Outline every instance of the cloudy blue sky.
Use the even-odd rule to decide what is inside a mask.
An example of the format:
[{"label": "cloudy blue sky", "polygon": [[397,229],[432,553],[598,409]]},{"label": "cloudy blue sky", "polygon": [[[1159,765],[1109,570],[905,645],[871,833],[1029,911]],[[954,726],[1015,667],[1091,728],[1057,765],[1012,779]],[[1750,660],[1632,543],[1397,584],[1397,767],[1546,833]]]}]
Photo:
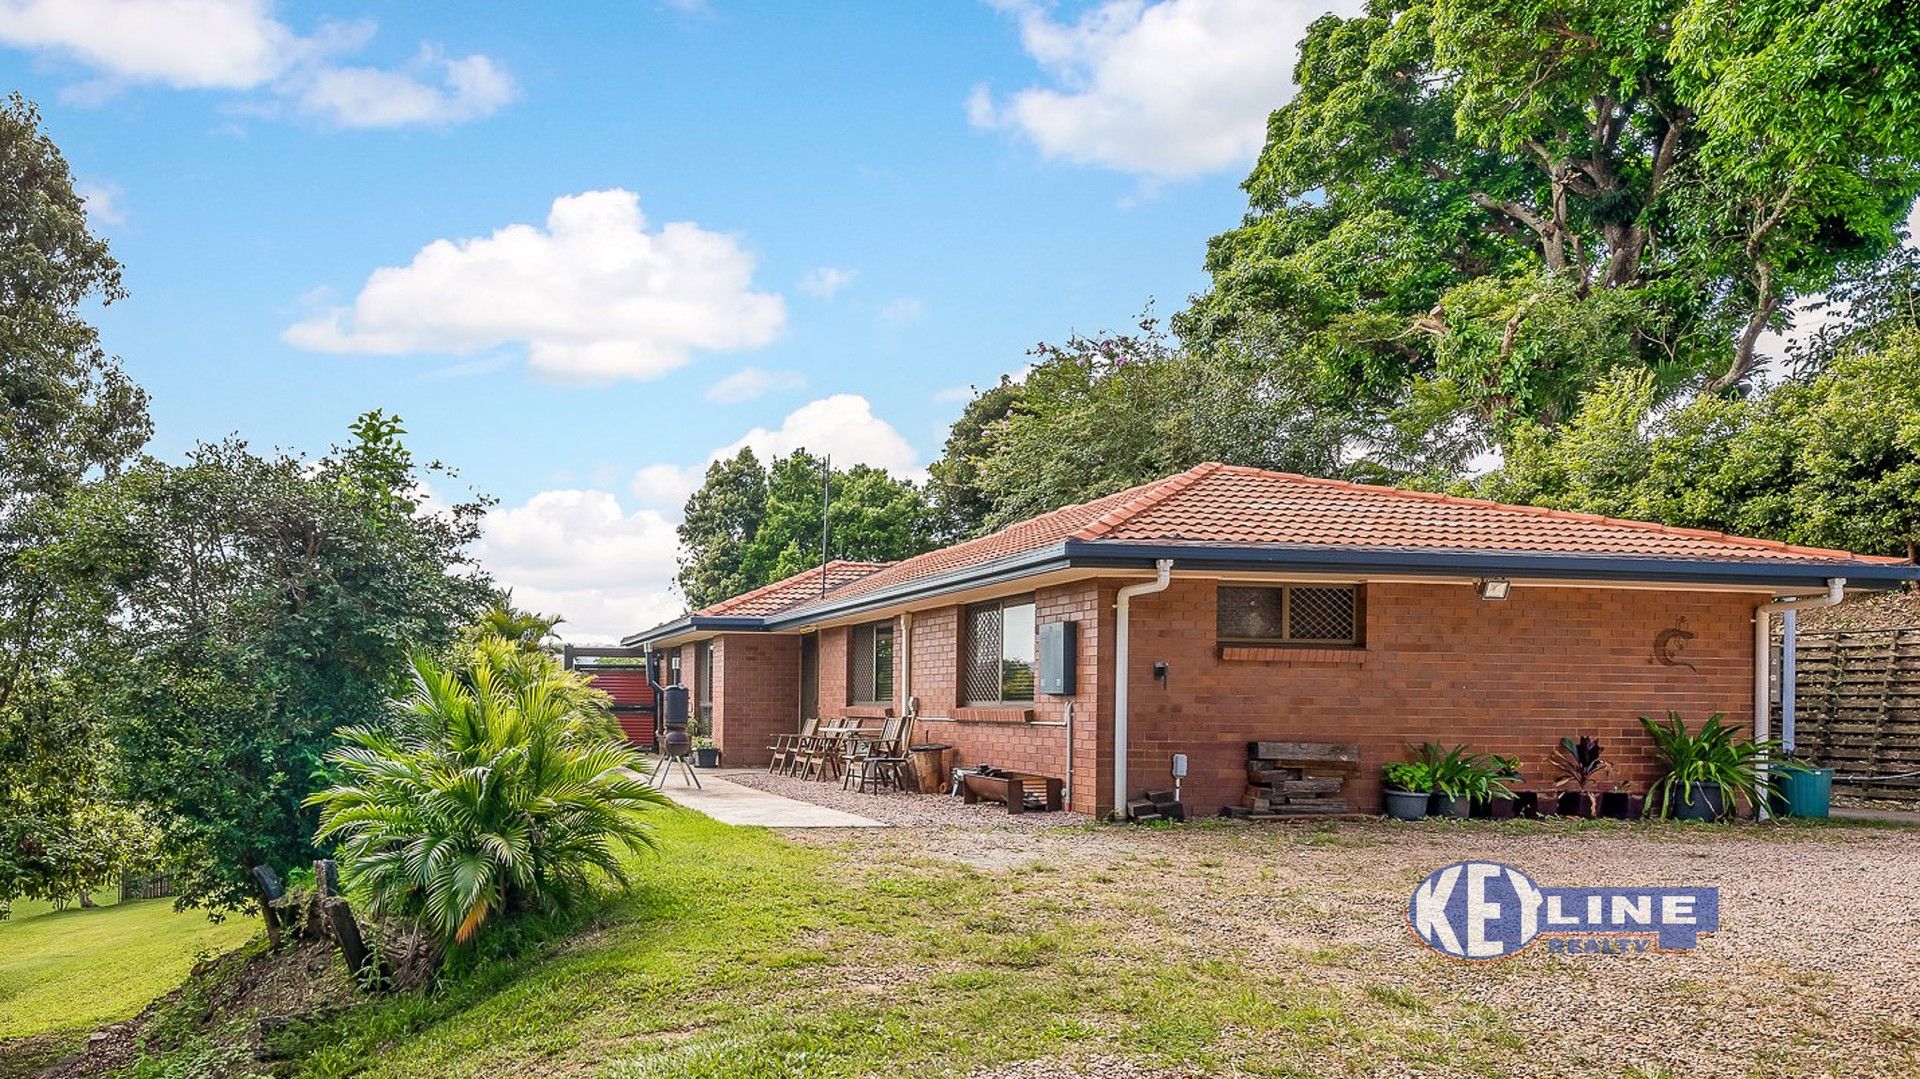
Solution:
[{"label": "cloudy blue sky", "polygon": [[501,499],[479,553],[524,603],[565,614],[578,641],[619,636],[679,611],[670,587],[678,506],[708,459],[742,443],[776,454],[800,445],[914,475],[934,457],[967,389],[1018,367],[1038,340],[1126,325],[1151,299],[1166,314],[1202,284],[1203,240],[1239,217],[1239,182],[1261,143],[1264,114],[1288,98],[1293,43],[1327,0],[1113,0],[1101,3],[773,3],[635,0],[571,5],[272,3],[267,0],[0,0],[0,76],[38,102],[126,269],[132,297],[99,314],[108,344],[153,396],[156,453],[173,458],[196,441],[236,433],[259,445],[322,452],[362,410],[399,412],[418,454],[457,465],[463,483]]}]

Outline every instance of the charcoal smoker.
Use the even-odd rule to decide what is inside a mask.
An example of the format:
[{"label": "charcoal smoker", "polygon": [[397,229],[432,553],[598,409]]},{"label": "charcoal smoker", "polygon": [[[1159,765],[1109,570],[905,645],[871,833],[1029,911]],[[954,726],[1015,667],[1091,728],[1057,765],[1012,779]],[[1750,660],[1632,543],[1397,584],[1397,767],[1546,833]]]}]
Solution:
[{"label": "charcoal smoker", "polygon": [[689,692],[684,685],[674,684],[659,691],[660,714],[663,731],[659,744],[660,759],[649,779],[650,784],[663,788],[666,780],[672,773],[672,766],[677,762],[689,786],[700,788],[701,784],[689,761],[693,750],[693,740],[688,732],[689,720]]}]

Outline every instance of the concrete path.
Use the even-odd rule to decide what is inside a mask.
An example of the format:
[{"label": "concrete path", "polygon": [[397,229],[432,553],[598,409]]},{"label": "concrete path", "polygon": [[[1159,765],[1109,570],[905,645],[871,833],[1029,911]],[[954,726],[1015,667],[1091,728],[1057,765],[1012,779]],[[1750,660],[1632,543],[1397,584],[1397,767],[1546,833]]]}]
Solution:
[{"label": "concrete path", "polygon": [[702,788],[690,787],[676,768],[665,784],[664,792],[675,802],[727,824],[787,828],[853,828],[886,827],[881,821],[759,790],[734,783],[710,771],[697,771]]}]

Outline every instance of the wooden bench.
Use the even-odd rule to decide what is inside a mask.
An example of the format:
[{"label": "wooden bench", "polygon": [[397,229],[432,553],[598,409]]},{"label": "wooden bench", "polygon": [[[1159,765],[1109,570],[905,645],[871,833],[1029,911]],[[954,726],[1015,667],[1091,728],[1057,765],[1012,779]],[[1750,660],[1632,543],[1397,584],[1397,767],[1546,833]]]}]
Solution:
[{"label": "wooden bench", "polygon": [[1044,791],[1044,807],[1046,811],[1060,811],[1064,808],[1063,781],[1057,778],[1025,773],[1003,772],[994,775],[966,772],[962,774],[962,796],[964,804],[974,804],[982,800],[1005,803],[1009,814],[1017,814],[1026,811],[1026,794],[1030,791]]}]

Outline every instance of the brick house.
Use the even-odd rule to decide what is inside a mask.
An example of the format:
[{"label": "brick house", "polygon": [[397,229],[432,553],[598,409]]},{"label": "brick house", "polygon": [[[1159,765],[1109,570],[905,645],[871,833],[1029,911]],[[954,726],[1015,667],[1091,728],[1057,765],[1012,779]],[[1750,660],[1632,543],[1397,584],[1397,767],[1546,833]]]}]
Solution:
[{"label": "brick house", "polygon": [[[1404,757],[1407,744],[1435,740],[1518,757],[1529,780],[1551,779],[1546,760],[1562,735],[1595,734],[1606,743],[1618,775],[1643,790],[1651,758],[1635,717],[1677,710],[1694,723],[1715,712],[1750,727],[1767,686],[1764,606],[1794,599],[1811,606],[1848,592],[1892,589],[1920,576],[1913,563],[1755,539],[1207,463],[1143,486],[1044,514],[996,533],[891,564],[833,562],[626,638],[661,654],[670,680],[683,680],[730,766],[764,764],[770,734],[796,730],[804,719],[915,715],[914,741],[953,743],[960,764],[985,763],[1065,778],[1071,809],[1101,814],[1146,788],[1168,786],[1171,754],[1188,754],[1187,803],[1202,815],[1241,799],[1248,740],[1350,742],[1363,749],[1355,806],[1378,807],[1380,765]],[[1050,694],[1035,684],[1036,652],[1064,648],[1072,689]]]}]

